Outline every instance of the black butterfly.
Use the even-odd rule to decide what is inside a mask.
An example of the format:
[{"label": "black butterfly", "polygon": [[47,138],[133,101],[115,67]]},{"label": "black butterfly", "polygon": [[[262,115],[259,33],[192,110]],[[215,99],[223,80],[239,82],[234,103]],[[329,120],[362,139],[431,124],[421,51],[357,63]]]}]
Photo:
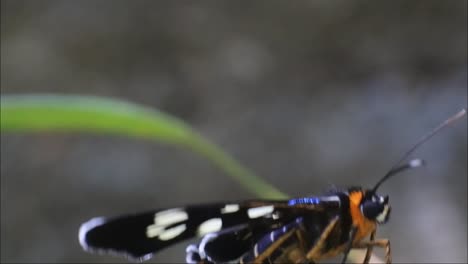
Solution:
[{"label": "black butterfly", "polygon": [[[153,253],[171,245],[196,236],[204,236],[198,245],[190,245],[187,249],[187,262],[224,262],[236,260],[240,262],[257,262],[257,258],[276,242],[293,231],[299,232],[303,239],[296,238],[275,248],[276,253],[286,252],[287,247],[292,245],[309,248],[316,244],[324,230],[337,218],[336,229],[327,240],[320,255],[325,255],[348,241],[354,217],[350,213],[350,197],[361,196],[364,212],[371,222],[381,218],[383,224],[388,218],[388,199],[375,195],[362,195],[368,192],[355,187],[347,191],[338,191],[327,196],[302,198],[283,201],[246,201],[234,203],[211,204],[159,210],[143,213],[112,218],[94,218],[83,224],[80,230],[80,244],[87,250],[107,251],[124,254],[133,259],[144,260],[150,258]],[[269,255],[270,260],[286,257],[281,254],[277,256]],[[369,234],[374,230],[368,230]]]}]

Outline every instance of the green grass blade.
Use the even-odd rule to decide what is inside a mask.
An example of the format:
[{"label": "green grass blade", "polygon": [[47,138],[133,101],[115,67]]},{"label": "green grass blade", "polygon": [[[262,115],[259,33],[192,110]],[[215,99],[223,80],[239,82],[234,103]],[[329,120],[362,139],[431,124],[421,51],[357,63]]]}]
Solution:
[{"label": "green grass blade", "polygon": [[197,133],[186,124],[178,119],[151,108],[119,100],[89,96],[39,95],[3,95],[1,99],[0,126],[2,133],[7,132],[13,133],[24,132],[44,132],[48,131],[71,132],[99,133],[119,135],[168,143],[187,148],[207,158],[230,176],[245,188],[257,196],[263,198],[286,198],[287,196],[269,184],[260,179],[249,170],[238,163],[229,155]]}]

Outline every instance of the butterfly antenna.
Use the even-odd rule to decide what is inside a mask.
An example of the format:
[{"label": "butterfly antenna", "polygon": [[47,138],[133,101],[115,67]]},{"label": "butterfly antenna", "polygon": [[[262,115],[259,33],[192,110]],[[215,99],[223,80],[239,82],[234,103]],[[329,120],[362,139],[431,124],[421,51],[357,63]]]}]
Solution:
[{"label": "butterfly antenna", "polygon": [[389,178],[407,169],[419,167],[425,164],[423,160],[418,159],[414,159],[402,165],[401,164],[419,147],[426,142],[441,130],[462,117],[466,114],[466,109],[463,109],[457,113],[446,120],[427,134],[419,139],[417,143],[405,153],[391,169],[386,173],[382,179],[380,179],[372,190],[373,194],[377,190],[379,186]]}]

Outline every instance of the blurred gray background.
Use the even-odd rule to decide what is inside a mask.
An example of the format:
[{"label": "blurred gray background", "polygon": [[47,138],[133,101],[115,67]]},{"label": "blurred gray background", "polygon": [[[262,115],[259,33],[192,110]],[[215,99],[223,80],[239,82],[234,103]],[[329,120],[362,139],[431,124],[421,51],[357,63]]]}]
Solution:
[{"label": "blurred gray background", "polygon": [[[467,105],[467,1],[212,1],[1,1],[1,94],[51,93],[107,96],[127,100],[163,110],[182,119],[266,180],[292,196],[319,194],[330,186],[373,185],[416,140],[443,120]],[[121,258],[88,254],[81,250],[77,236],[79,225],[93,216],[108,216],[156,208],[215,201],[255,198],[206,160],[186,150],[163,144],[114,136],[73,134],[1,134],[1,262],[126,262]],[[467,262],[467,123],[465,118],[420,148],[414,156],[426,159],[428,166],[399,176],[386,183],[379,192],[389,195],[393,208],[390,222],[378,230],[379,236],[391,238],[394,262]],[[184,262],[187,242],[157,254],[150,262]]]}]

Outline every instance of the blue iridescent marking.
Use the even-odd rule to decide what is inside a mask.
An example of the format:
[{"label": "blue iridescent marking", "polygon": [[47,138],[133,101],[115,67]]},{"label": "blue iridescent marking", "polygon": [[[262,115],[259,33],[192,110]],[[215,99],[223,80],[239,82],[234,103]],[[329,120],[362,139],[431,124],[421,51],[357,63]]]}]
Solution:
[{"label": "blue iridescent marking", "polygon": [[303,197],[305,198],[292,199],[288,201],[288,205],[292,206],[298,204],[318,204],[320,203],[320,199],[316,197]]}]

